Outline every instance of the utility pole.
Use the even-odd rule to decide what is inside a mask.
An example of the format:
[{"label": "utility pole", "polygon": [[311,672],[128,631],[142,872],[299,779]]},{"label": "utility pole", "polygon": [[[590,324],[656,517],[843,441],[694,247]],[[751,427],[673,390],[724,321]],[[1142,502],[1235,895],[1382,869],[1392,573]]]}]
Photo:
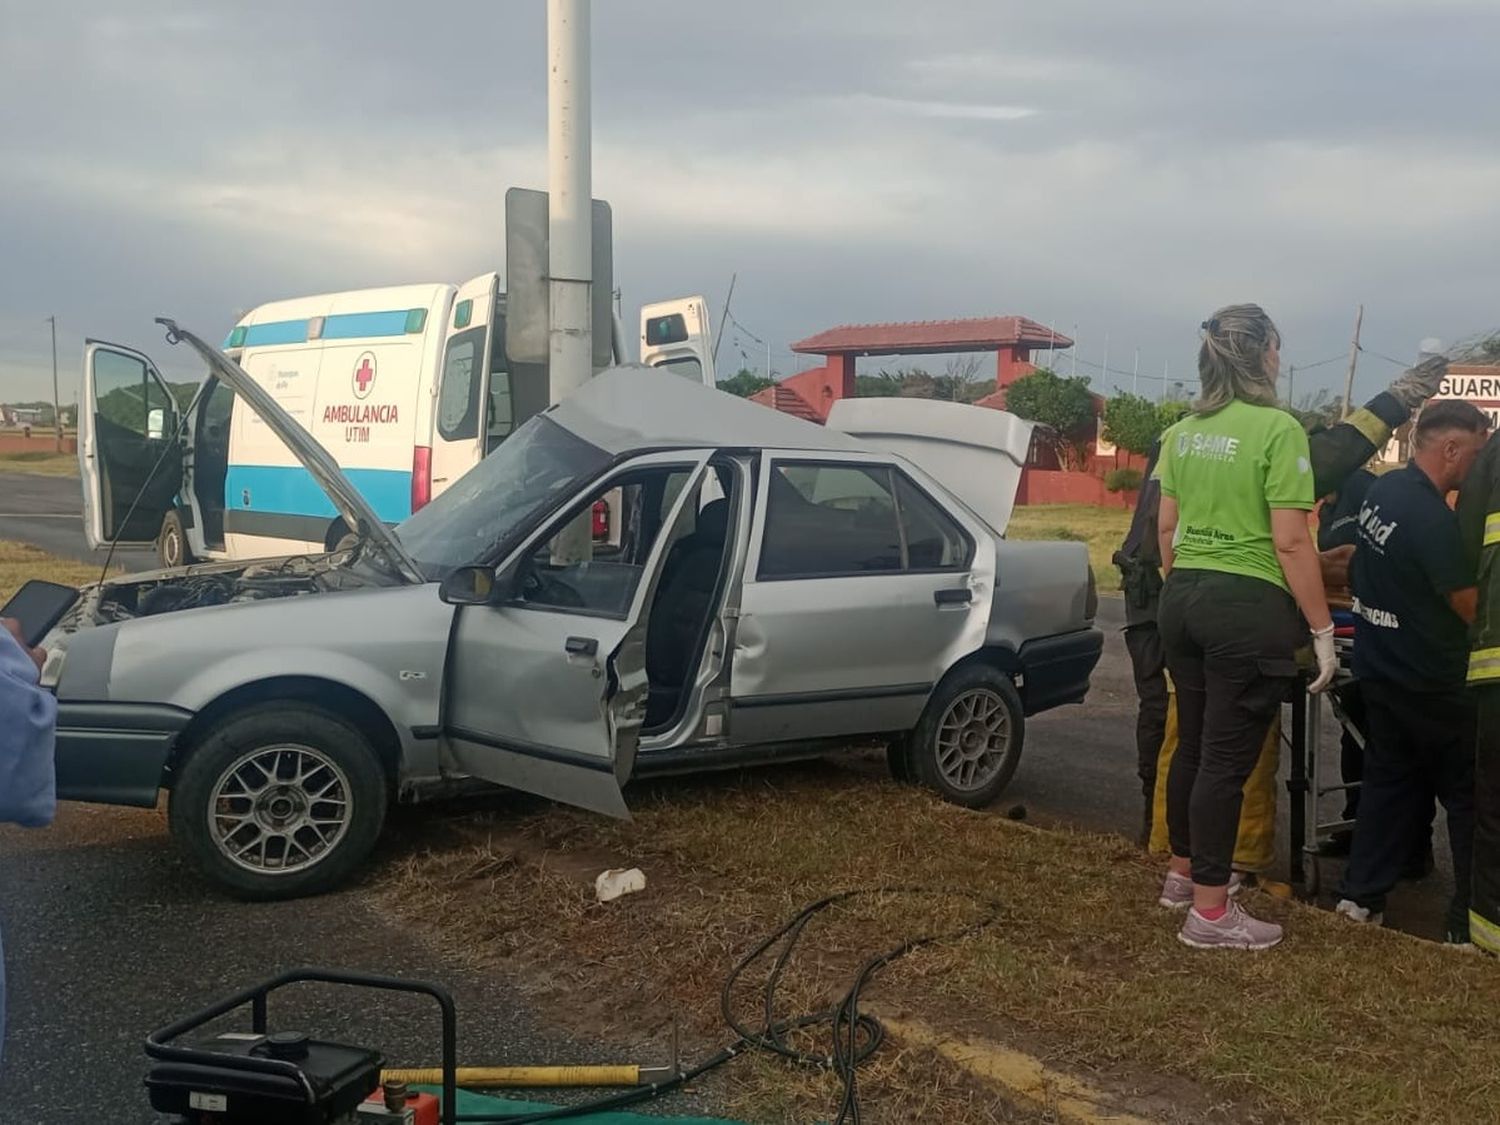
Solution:
[{"label": "utility pole", "polygon": [[1134,354],[1134,361],[1132,377],[1132,395],[1138,394],[1139,361],[1140,357],[1138,347],[1136,347]]},{"label": "utility pole", "polygon": [[548,67],[549,317],[549,401],[555,404],[592,377],[592,297],[591,71],[590,44],[591,0],[547,0]]},{"label": "utility pole", "polygon": [[56,453],[63,453],[63,424],[60,409],[60,404],[58,378],[55,315],[47,317],[51,327],[52,361],[55,444]]},{"label": "utility pole", "polygon": [[1164,360],[1163,374],[1158,396],[1158,406],[1164,401],[1168,378],[1169,366],[1169,360]]},{"label": "utility pole", "polygon": [[1107,385],[1109,374],[1108,362],[1109,356],[1109,336],[1107,332],[1105,333],[1102,372],[1104,381]]},{"label": "utility pole", "polygon": [[1348,368],[1343,398],[1341,418],[1347,418],[1351,412],[1351,403],[1354,379],[1360,345],[1359,344],[1363,312],[1362,302],[1358,307],[1351,346]]},{"label": "utility pole", "polygon": [[1076,322],[1073,326],[1073,332],[1074,340],[1071,351],[1071,355],[1070,378],[1076,377],[1077,355],[1078,351],[1077,332]]},{"label": "utility pole", "polygon": [[714,339],[711,357],[716,371],[717,369],[717,358],[720,344],[729,319],[733,293],[737,280],[737,270],[732,275],[719,323],[717,332]]},{"label": "utility pole", "polygon": [[1295,364],[1290,364],[1288,370],[1288,393],[1287,402],[1288,406],[1295,407],[1295,399],[1294,395],[1295,385]]}]

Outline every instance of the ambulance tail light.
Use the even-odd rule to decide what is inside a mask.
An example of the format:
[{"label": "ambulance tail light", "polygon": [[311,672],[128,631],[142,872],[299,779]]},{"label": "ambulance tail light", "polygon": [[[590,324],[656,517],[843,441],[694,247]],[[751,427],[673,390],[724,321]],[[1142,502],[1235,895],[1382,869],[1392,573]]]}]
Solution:
[{"label": "ambulance tail light", "polygon": [[431,447],[416,446],[413,453],[411,484],[411,511],[416,512],[427,504],[432,499],[431,458]]}]

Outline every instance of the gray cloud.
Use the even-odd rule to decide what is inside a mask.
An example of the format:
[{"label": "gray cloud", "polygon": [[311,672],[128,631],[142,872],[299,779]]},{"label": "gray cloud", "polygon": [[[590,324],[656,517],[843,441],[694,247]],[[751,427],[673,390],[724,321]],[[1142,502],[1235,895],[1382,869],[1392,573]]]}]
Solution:
[{"label": "gray cloud", "polygon": [[[730,272],[739,271],[735,315],[776,347],[836,322],[1016,312],[1078,330],[1083,358],[1098,364],[1108,333],[1111,365],[1188,373],[1197,322],[1217,303],[1258,298],[1283,322],[1289,359],[1306,364],[1344,349],[1355,302],[1364,301],[1371,348],[1404,357],[1428,334],[1453,339],[1499,322],[1493,261],[1500,224],[1500,159],[1491,53],[1500,11],[1480,0],[1330,0],[1223,7],[1178,0],[1142,5],[1060,0],[1045,5],[939,0],[917,9],[894,0],[738,3],[600,0],[594,5],[596,192],[615,204],[617,272],[628,303],[704,290],[717,313]],[[54,9],[10,2],[0,60],[0,398],[34,397],[49,383],[45,315],[56,312],[70,382],[84,333],[154,346],[150,317],[167,311],[213,335],[257,302],[304,292],[427,278],[459,280],[502,264],[502,193],[508,184],[545,184],[544,6],[541,0],[453,3],[432,11],[391,3],[212,5],[140,0],[125,9],[89,0]],[[1393,368],[1369,358],[1360,389],[1373,391]]]}]

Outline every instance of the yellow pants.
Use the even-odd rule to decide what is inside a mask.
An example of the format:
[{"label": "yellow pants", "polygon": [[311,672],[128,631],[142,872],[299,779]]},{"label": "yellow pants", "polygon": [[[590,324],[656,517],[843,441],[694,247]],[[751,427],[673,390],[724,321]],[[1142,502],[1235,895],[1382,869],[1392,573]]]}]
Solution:
[{"label": "yellow pants", "polygon": [[[1280,716],[1278,712],[1267,733],[1260,756],[1243,789],[1243,801],[1233,862],[1234,870],[1259,873],[1269,870],[1275,860],[1276,778],[1279,762],[1280,736]],[[1169,852],[1169,840],[1166,819],[1166,800],[1167,778],[1178,743],[1178,727],[1175,690],[1171,688],[1169,676],[1169,700],[1163,744],[1158,758],[1153,803],[1150,848],[1153,852]]]}]

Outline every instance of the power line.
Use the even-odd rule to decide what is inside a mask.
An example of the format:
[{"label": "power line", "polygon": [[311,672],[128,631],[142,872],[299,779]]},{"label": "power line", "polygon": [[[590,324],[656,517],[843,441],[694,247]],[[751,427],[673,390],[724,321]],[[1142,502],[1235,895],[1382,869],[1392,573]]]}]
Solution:
[{"label": "power line", "polygon": [[1347,353],[1342,353],[1324,360],[1309,364],[1304,364],[1298,363],[1294,365],[1298,372],[1304,372],[1339,361],[1347,361]]},{"label": "power line", "polygon": [[1411,365],[1406,361],[1400,360],[1394,358],[1361,346],[1360,351],[1405,369]]}]

